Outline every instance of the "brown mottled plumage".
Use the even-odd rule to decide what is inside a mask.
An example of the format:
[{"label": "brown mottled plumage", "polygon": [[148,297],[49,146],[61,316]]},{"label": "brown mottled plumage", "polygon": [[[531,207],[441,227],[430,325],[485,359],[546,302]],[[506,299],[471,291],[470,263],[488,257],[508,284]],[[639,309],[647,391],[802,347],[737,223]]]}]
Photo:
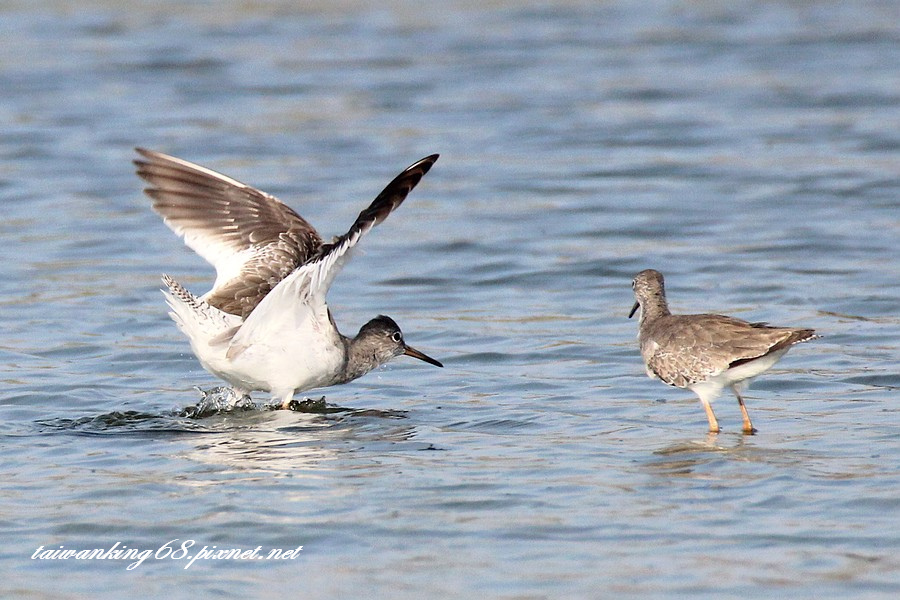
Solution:
[{"label": "brown mottled plumage", "polygon": [[754,432],[741,395],[753,378],[773,366],[792,345],[817,337],[812,329],[771,327],[765,323],[751,323],[731,317],[713,314],[673,315],[668,310],[662,274],[654,270],[644,270],[635,277],[633,284],[636,301],[629,317],[641,308],[639,336],[640,347],[648,375],[676,387],[690,389],[699,397],[706,411],[711,431],[717,432],[719,428],[710,404],[727,385],[734,391],[742,411],[744,432]]}]

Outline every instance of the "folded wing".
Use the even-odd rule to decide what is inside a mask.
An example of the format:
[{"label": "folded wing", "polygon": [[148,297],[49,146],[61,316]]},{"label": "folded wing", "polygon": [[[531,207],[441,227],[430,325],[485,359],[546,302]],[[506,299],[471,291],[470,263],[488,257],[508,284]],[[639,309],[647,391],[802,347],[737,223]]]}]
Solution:
[{"label": "folded wing", "polygon": [[780,350],[795,343],[809,339],[813,334],[812,330],[771,327],[764,323],[751,323],[724,315],[705,314],[701,315],[673,315],[666,318],[665,327],[652,328],[642,342],[642,352],[649,369],[663,381],[671,385],[683,387],[719,374],[730,368]]}]

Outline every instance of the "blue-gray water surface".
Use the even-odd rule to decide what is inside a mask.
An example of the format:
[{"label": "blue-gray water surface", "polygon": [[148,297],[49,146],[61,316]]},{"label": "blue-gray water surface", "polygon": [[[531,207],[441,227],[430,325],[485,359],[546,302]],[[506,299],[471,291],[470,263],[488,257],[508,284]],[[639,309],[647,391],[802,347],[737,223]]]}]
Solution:
[{"label": "blue-gray water surface", "polygon": [[[0,8],[0,304],[0,531],[0,596],[7,598],[747,598],[894,598],[900,596],[900,66],[900,10],[895,2],[512,2],[151,2],[6,2]],[[403,206],[364,240],[328,295],[335,320],[347,335],[377,313],[395,317],[410,344],[445,362],[442,370],[404,357],[348,385],[321,390],[333,412],[234,411],[194,419],[183,412],[220,383],[201,368],[166,313],[158,276],[167,272],[200,294],[210,287],[214,272],[161,223],[132,172],[133,146],[145,146],[198,162],[277,195],[329,236],[341,234],[381,188],[407,164],[436,151],[442,157]],[[727,393],[714,405],[724,432],[709,437],[703,408],[692,394],[646,378],[637,347],[630,279],[648,266],[665,272],[672,309],[814,328],[824,337],[797,347],[752,386],[746,401],[759,434],[742,435],[737,402]],[[259,551],[261,558],[194,558],[203,547]],[[102,549],[96,558],[50,558],[49,551]]]}]

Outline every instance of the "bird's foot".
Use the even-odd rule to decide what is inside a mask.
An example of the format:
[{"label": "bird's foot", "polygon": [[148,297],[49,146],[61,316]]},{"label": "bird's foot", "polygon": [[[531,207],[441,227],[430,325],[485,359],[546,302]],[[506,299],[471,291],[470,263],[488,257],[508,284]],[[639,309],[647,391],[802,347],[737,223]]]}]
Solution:
[{"label": "bird's foot", "polygon": [[282,405],[283,409],[299,412],[310,413],[323,413],[327,412],[327,406],[324,395],[318,399],[305,398],[301,400],[292,399]]}]

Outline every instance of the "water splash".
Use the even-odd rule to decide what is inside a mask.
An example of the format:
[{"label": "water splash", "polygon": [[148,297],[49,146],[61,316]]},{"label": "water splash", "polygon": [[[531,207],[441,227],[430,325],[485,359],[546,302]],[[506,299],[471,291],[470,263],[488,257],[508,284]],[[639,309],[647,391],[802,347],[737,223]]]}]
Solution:
[{"label": "water splash", "polygon": [[194,387],[201,395],[201,399],[197,404],[184,408],[179,412],[177,416],[193,419],[198,419],[222,413],[258,410],[260,407],[253,402],[249,395],[238,395],[232,388],[220,386],[205,391],[198,387]]}]

